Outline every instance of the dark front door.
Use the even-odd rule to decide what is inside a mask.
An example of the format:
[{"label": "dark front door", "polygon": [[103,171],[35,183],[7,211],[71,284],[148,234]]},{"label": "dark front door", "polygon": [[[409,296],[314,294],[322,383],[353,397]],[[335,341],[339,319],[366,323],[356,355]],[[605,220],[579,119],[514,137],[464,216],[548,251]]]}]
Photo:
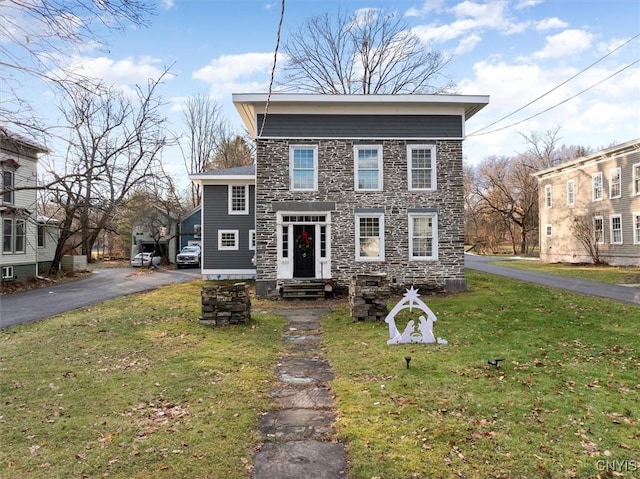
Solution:
[{"label": "dark front door", "polygon": [[315,277],[315,239],[314,235],[315,229],[313,225],[294,225],[294,265],[293,274],[294,278],[302,278]]}]

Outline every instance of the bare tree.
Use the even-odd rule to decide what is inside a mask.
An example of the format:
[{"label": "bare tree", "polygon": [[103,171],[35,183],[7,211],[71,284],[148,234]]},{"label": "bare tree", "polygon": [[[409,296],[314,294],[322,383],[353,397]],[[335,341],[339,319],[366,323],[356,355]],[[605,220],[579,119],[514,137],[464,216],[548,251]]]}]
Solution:
[{"label": "bare tree", "polygon": [[452,89],[453,85],[444,73],[451,58],[439,52],[430,50],[407,26],[402,17],[376,9],[362,9],[350,15],[340,12],[334,15],[327,13],[309,18],[292,34],[282,48],[288,60],[283,68],[284,78],[282,85],[285,89],[306,92],[334,94],[386,94],[409,93],[439,93]]},{"label": "bare tree", "polygon": [[242,166],[251,164],[253,160],[252,155],[252,149],[248,140],[241,136],[230,133],[225,135],[221,138],[215,153],[210,164],[211,169],[217,169],[230,168],[238,166]]},{"label": "bare tree", "polygon": [[135,99],[125,96],[122,91],[103,85],[97,90],[91,91],[80,85],[67,91],[61,109],[69,129],[68,148],[64,165],[49,165],[47,173],[57,185],[49,191],[48,203],[56,204],[61,221],[60,238],[52,269],[58,268],[65,243],[72,241],[90,258],[93,245],[102,231],[111,227],[119,207],[134,187],[138,187],[161,174],[160,151],[173,140],[166,137],[165,117],[160,113],[161,103],[157,90],[167,72],[166,70],[158,79],[149,81],[146,87],[137,86]]},{"label": "bare tree", "polygon": [[600,257],[599,243],[602,241],[602,230],[596,229],[596,218],[597,214],[587,214],[575,217],[571,229],[573,236],[582,244],[592,260],[593,264],[598,265],[603,263]]},{"label": "bare tree", "polygon": [[[80,47],[88,44],[97,47],[104,46],[101,34],[105,31],[122,30],[128,25],[146,25],[146,19],[155,12],[155,2],[146,0],[5,0],[0,3],[0,67],[3,71],[0,81],[0,89],[3,93],[3,100],[0,106],[0,120],[33,133],[34,128],[40,130],[44,129],[31,110],[32,106],[17,90],[24,75],[64,84],[68,86],[82,79],[70,75],[64,66],[68,58]],[[55,73],[65,72],[62,76]]]}]

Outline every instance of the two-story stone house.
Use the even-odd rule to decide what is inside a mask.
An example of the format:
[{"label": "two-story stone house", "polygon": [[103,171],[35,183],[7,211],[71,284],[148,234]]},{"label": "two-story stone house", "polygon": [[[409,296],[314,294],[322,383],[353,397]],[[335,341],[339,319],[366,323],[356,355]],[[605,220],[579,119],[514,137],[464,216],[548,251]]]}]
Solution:
[{"label": "two-story stone house", "polygon": [[2,248],[0,252],[0,267],[3,281],[33,277],[39,274],[39,261],[44,262],[49,260],[44,253],[51,244],[58,241],[55,226],[50,230],[52,223],[36,216],[37,196],[37,164],[39,155],[48,152],[45,148],[27,138],[0,127],[0,171],[2,175],[0,183],[0,212],[2,223]]},{"label": "two-story stone house", "polygon": [[535,173],[539,188],[540,260],[544,262],[591,263],[592,259],[580,237],[580,230],[575,227],[586,219],[593,246],[597,248],[600,260],[613,265],[640,265],[640,139],[636,139]]},{"label": "two-story stone house", "polygon": [[256,293],[266,296],[288,281],[306,279],[331,279],[345,286],[355,273],[385,273],[391,286],[400,290],[414,284],[424,290],[464,291],[463,153],[462,144],[465,134],[465,122],[489,103],[488,96],[436,95],[357,95],[271,94],[233,94],[233,101],[246,127],[256,142],[255,203],[256,267]]}]

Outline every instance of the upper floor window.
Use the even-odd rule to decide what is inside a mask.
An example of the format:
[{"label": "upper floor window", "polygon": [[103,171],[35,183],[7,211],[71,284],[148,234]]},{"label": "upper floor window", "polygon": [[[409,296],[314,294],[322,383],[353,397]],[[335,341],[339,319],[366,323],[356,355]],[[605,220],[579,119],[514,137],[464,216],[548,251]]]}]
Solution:
[{"label": "upper floor window", "polygon": [[640,163],[639,163],[632,165],[633,187],[633,194],[636,195],[640,195]]},{"label": "upper floor window", "polygon": [[364,261],[377,261],[384,260],[384,217],[383,213],[375,214],[356,214],[356,259]]},{"label": "upper floor window", "polygon": [[623,244],[622,219],[621,214],[617,214],[610,217],[611,240],[611,244]]},{"label": "upper floor window", "polygon": [[317,146],[290,146],[290,186],[291,190],[302,191],[313,191],[317,190],[318,184]]},{"label": "upper floor window", "polygon": [[551,224],[547,224],[545,227],[545,233],[547,237],[551,237],[552,235],[552,226]]},{"label": "upper floor window", "polygon": [[551,208],[552,206],[552,185],[549,184],[545,186],[545,204],[546,208]]},{"label": "upper floor window", "polygon": [[634,240],[634,244],[640,244],[640,212],[637,212],[633,214],[633,222]]},{"label": "upper floor window", "polygon": [[592,200],[594,201],[603,200],[603,176],[601,171],[592,175]]},{"label": "upper floor window", "polygon": [[382,150],[382,146],[364,145],[356,145],[354,148],[354,161],[355,183],[355,190],[373,191],[382,190],[383,186],[383,173]]},{"label": "upper floor window", "polygon": [[249,213],[249,204],[248,193],[249,189],[247,185],[229,185],[228,192],[228,212],[230,215],[247,214]]},{"label": "upper floor window", "polygon": [[408,178],[409,190],[436,190],[436,164],[435,145],[410,145],[407,147],[408,165]]},{"label": "upper floor window", "polygon": [[14,172],[9,170],[3,170],[2,173],[2,202],[9,204],[14,204]]},{"label": "upper floor window", "polygon": [[594,216],[594,234],[596,243],[600,244],[604,243],[604,221],[602,216]]},{"label": "upper floor window", "polygon": [[619,198],[621,195],[621,168],[614,168],[609,170],[609,198]]},{"label": "upper floor window", "polygon": [[574,206],[575,202],[575,181],[576,180],[572,179],[567,181],[567,205],[570,206]]},{"label": "upper floor window", "polygon": [[434,213],[411,213],[409,216],[409,260],[433,260],[437,259],[437,215]]}]

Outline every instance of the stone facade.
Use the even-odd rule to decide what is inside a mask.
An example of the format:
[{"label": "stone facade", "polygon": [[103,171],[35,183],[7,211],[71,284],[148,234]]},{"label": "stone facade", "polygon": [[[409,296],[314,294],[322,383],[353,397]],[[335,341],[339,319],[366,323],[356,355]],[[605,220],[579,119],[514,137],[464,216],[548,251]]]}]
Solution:
[{"label": "stone facade", "polygon": [[[256,252],[257,294],[266,294],[277,287],[278,250],[277,233],[277,215],[272,208],[272,203],[289,201],[309,204],[335,202],[335,210],[331,211],[330,246],[330,276],[340,283],[347,284],[352,276],[358,274],[385,273],[393,290],[403,291],[411,285],[426,291],[457,291],[465,289],[464,270],[464,217],[462,141],[457,139],[425,141],[387,140],[366,139],[367,141],[329,139],[311,140],[259,139],[257,143],[256,196]],[[385,261],[357,261],[356,254],[355,212],[362,207],[384,211],[384,225]],[[438,230],[438,257],[432,261],[409,261],[408,213],[416,208],[437,212]],[[353,146],[362,144],[383,145],[383,191],[356,191],[354,187],[354,171]],[[436,145],[437,188],[433,191],[409,191],[407,176],[407,144]],[[289,145],[314,145],[318,147],[318,191],[290,191]]]}]

